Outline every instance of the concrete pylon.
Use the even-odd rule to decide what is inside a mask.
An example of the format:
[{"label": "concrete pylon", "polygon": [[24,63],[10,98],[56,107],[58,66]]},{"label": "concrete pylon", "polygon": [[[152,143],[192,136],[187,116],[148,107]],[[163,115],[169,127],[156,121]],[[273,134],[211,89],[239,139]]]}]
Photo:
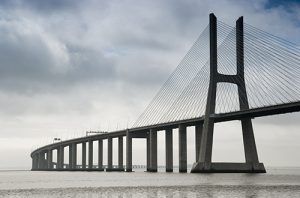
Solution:
[{"label": "concrete pylon", "polygon": [[166,157],[166,172],[173,172],[173,133],[172,128],[168,128],[167,130],[166,128],[165,135],[165,143],[166,155],[165,153]]},{"label": "concrete pylon", "polygon": [[88,168],[90,171],[93,167],[93,141],[91,140],[89,140],[88,145],[89,146],[88,153],[88,157],[89,155],[88,160]]},{"label": "concrete pylon", "polygon": [[44,162],[45,158],[44,160],[44,154],[42,150],[39,154],[38,159],[38,169],[42,170],[43,168],[44,170]]},{"label": "concrete pylon", "polygon": [[180,124],[179,127],[178,131],[179,139],[179,172],[187,172],[187,136],[186,131],[187,129],[185,125]]},{"label": "concrete pylon", "polygon": [[259,163],[256,148],[252,125],[251,118],[241,119],[245,152],[246,163],[212,163],[211,159],[212,155],[213,137],[214,125],[215,121],[212,115],[215,114],[216,93],[217,89],[217,83],[232,83],[238,85],[238,93],[240,105],[240,109],[243,110],[249,109],[248,101],[246,92],[244,76],[244,53],[243,30],[243,19],[241,16],[236,23],[236,43],[237,65],[237,75],[226,75],[218,73],[217,66],[217,20],[214,14],[210,14],[209,24],[210,30],[210,78],[208,94],[202,134],[198,161],[192,166],[192,173],[211,172],[236,172],[259,173],[265,173],[265,169],[263,164]]},{"label": "concrete pylon", "polygon": [[148,133],[146,140],[146,171],[149,171],[150,169],[150,137],[148,136],[150,136]]},{"label": "concrete pylon", "polygon": [[86,169],[86,142],[82,142],[82,169]]},{"label": "concrete pylon", "polygon": [[77,144],[76,143],[72,143],[71,145],[72,149],[72,158],[71,169],[77,169]]},{"label": "concrete pylon", "polygon": [[119,136],[121,137],[118,137],[118,167],[119,169],[123,169],[123,136]]},{"label": "concrete pylon", "polygon": [[113,166],[113,146],[112,137],[108,137],[108,156],[107,154],[108,158],[107,161],[108,165],[107,170],[112,170]]},{"label": "concrete pylon", "polygon": [[73,147],[72,149],[72,144],[69,144],[68,148],[69,146],[69,170],[73,169],[72,168],[72,161],[73,161],[72,159],[73,155],[72,154],[73,150],[72,152]]},{"label": "concrete pylon", "polygon": [[149,171],[152,172],[157,172],[157,131],[153,129],[150,129],[149,138],[150,136],[150,166]]},{"label": "concrete pylon", "polygon": [[196,150],[195,155],[196,153],[195,159],[196,157],[196,162],[199,161],[199,157],[200,149],[202,134],[203,128],[203,124],[201,123],[202,124],[197,124],[195,127],[195,152]]},{"label": "concrete pylon", "polygon": [[56,148],[57,153],[56,158],[56,169],[59,169],[60,167],[60,150],[59,152],[60,147]]},{"label": "concrete pylon", "polygon": [[53,150],[49,149],[47,155],[47,168],[49,169],[53,169],[53,158],[52,151]]},{"label": "concrete pylon", "polygon": [[60,170],[64,168],[64,146],[59,146],[57,150],[57,169],[61,169]]},{"label": "concrete pylon", "polygon": [[104,140],[100,139],[98,141],[98,170],[102,171],[104,170],[103,167],[103,141]]},{"label": "concrete pylon", "polygon": [[37,170],[38,168],[38,154],[34,154],[32,157],[32,169],[30,170]]},{"label": "concrete pylon", "polygon": [[132,138],[129,130],[127,130],[126,133],[126,172],[132,172]]}]

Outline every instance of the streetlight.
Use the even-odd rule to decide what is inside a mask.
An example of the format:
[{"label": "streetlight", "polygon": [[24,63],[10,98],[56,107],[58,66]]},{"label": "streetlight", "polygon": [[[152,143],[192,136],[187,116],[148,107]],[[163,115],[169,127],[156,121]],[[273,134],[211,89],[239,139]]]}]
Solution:
[{"label": "streetlight", "polygon": [[53,140],[53,144],[55,141],[61,141],[61,138],[54,138]]}]

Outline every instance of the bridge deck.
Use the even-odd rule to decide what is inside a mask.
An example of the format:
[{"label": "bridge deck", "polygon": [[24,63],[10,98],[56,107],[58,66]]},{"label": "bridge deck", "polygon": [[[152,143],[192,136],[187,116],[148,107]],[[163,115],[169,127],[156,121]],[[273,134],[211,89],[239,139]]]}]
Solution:
[{"label": "bridge deck", "polygon": [[[241,111],[232,112],[220,114],[215,114],[211,116],[215,118],[215,122],[222,122],[236,120],[240,120],[244,118],[251,118],[281,114],[295,112],[300,111],[300,102],[292,102],[294,103],[282,104],[276,105],[258,108]],[[61,142],[50,144],[39,148],[35,150],[31,153],[31,157],[35,153],[43,150],[56,148],[61,145],[65,146],[74,143],[78,143],[87,142],[91,140],[105,139],[109,137],[113,137],[126,136],[126,130],[120,130],[112,132],[109,133],[92,135],[63,141]],[[131,133],[140,133],[149,131],[149,129],[164,130],[168,128],[173,128],[171,129],[178,128],[178,124],[183,124],[187,126],[195,126],[195,125],[203,122],[205,118],[202,117],[198,118],[194,118],[185,120],[181,120],[167,123],[163,123],[136,128],[128,129]]]}]

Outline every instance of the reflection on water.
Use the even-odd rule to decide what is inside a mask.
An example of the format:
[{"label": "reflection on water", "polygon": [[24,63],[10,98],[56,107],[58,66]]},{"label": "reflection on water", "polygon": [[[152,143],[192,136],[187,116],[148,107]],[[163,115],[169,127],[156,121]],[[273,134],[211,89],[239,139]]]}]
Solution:
[{"label": "reflection on water", "polygon": [[157,187],[116,187],[94,188],[69,188],[47,189],[36,189],[14,190],[0,190],[0,197],[37,197],[35,198],[42,197],[48,198],[57,197],[91,198],[100,198],[104,197],[115,198],[159,198],[163,197],[168,198],[177,198],[188,197],[201,198],[228,197],[234,198],[235,197],[247,198],[270,197],[300,197],[300,186],[242,186],[200,186],[179,186]]}]

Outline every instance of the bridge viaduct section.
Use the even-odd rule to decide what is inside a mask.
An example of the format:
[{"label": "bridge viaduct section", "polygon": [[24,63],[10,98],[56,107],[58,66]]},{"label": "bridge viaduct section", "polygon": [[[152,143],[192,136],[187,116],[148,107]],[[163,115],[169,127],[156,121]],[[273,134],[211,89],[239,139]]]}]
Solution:
[{"label": "bridge viaduct section", "polygon": [[[147,144],[146,145],[147,149],[146,156],[147,161],[146,170],[150,172],[157,172],[158,167],[157,160],[157,132],[162,129],[158,126],[154,126],[153,129],[147,130],[142,129],[142,131],[132,131],[128,130],[89,136],[48,145],[38,149],[31,154],[32,160],[32,170],[53,171],[112,171],[123,171],[132,172],[132,139],[137,138],[141,138],[146,139]],[[187,172],[187,128],[188,124],[180,124],[177,126],[179,129],[179,172]],[[173,172],[173,133],[174,125],[170,125],[165,129],[166,141],[166,172]],[[114,138],[118,139],[118,164],[113,166],[113,140]],[[96,140],[98,143],[98,164],[93,164],[93,144]],[[107,140],[107,165],[103,166],[103,140]],[[82,160],[81,164],[77,164],[77,145],[82,144],[82,149],[81,156]],[[126,166],[123,165],[123,137],[126,137]],[[64,158],[65,154],[64,151],[66,147],[69,149],[69,163],[64,163]],[[198,124],[196,128],[196,136],[201,137],[200,131],[201,125]],[[57,150],[57,162],[53,162],[53,151]]]}]

